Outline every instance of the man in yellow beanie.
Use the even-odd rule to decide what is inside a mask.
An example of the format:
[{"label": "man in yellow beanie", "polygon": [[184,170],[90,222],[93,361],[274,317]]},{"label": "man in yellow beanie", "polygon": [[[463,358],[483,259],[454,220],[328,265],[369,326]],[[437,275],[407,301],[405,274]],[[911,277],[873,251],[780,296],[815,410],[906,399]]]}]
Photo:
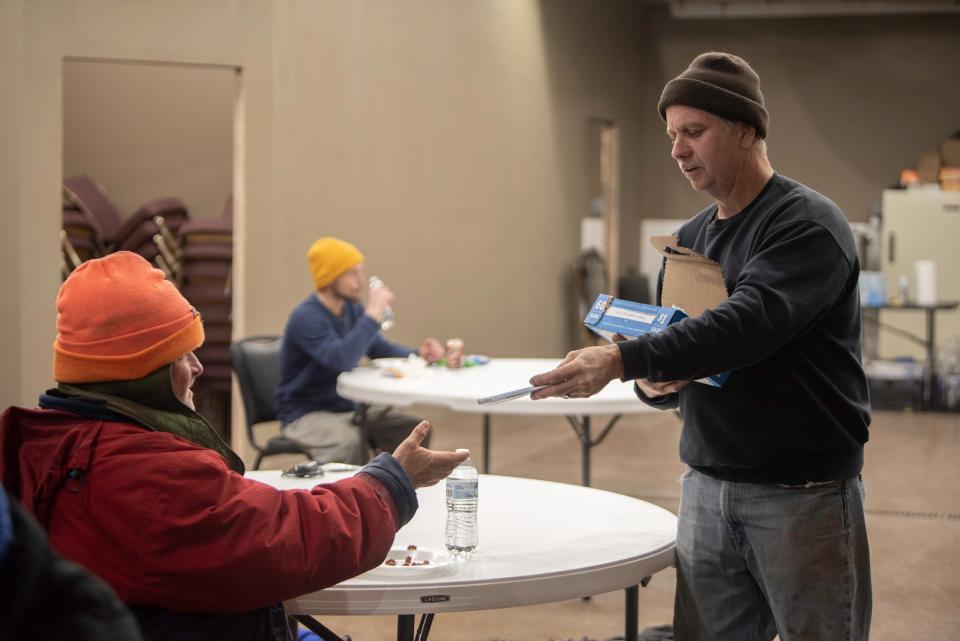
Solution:
[{"label": "man in yellow beanie", "polygon": [[[388,341],[380,331],[386,310],[393,301],[393,293],[384,286],[369,290],[365,306],[360,302],[366,283],[363,267],[364,256],[354,245],[334,237],[323,237],[314,242],[308,251],[307,260],[316,290],[293,311],[285,328],[280,363],[280,382],[276,390],[275,407],[285,436],[308,447],[313,457],[321,461],[359,462],[365,460],[367,444],[362,442],[356,404],[336,394],[336,382],[339,374],[355,368],[363,357],[406,357],[416,350]],[[391,451],[421,419],[382,410],[368,413],[364,426],[373,445],[381,451]],[[416,352],[428,362],[438,361],[443,355],[443,349],[437,340],[427,337]]]},{"label": "man in yellow beanie", "polygon": [[54,376],[59,385],[40,396],[40,409],[10,408],[0,416],[0,477],[6,491],[15,496],[49,533],[50,542],[63,557],[79,563],[106,581],[134,613],[146,641],[220,639],[260,641],[289,639],[281,605],[284,600],[333,585],[379,565],[385,557],[397,531],[417,510],[415,489],[443,479],[466,455],[432,451],[421,446],[429,431],[429,423],[420,423],[393,453],[375,457],[353,477],[306,491],[280,491],[243,477],[244,464],[194,409],[190,389],[203,367],[193,354],[204,338],[200,316],[161,273],[135,253],[121,252],[82,264],[63,284],[57,302],[57,337],[54,346]]}]

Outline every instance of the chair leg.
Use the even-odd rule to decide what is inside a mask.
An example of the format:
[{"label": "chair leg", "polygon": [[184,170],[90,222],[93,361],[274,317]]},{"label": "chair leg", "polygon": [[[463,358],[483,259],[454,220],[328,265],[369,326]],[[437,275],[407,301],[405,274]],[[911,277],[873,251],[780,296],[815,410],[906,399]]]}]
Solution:
[{"label": "chair leg", "polygon": [[260,465],[263,458],[263,452],[258,452],[258,454],[255,460],[253,467],[254,470],[258,470]]}]

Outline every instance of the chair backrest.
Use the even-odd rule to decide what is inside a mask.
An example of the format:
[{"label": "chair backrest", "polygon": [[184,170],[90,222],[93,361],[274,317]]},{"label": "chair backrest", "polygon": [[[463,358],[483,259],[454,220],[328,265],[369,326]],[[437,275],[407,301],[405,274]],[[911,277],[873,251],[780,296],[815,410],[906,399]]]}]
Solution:
[{"label": "chair backrest", "polygon": [[110,198],[102,185],[85,174],[64,178],[63,187],[64,197],[88,216],[92,225],[97,229],[106,246],[116,241],[114,236],[122,223],[122,217],[120,211]]},{"label": "chair backrest", "polygon": [[255,448],[261,449],[254,440],[253,426],[259,423],[276,420],[274,408],[274,392],[280,377],[280,357],[281,337],[274,335],[262,335],[245,338],[232,343],[230,351],[234,371],[237,377],[244,405],[248,436]]}]

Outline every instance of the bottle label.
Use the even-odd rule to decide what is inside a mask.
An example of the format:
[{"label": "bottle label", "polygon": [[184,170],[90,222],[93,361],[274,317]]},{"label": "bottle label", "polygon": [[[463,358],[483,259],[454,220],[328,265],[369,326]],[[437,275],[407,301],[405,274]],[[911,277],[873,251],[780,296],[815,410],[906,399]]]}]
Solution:
[{"label": "bottle label", "polygon": [[478,482],[474,480],[472,481],[448,481],[446,485],[446,495],[448,499],[459,500],[463,499],[472,500],[478,498]]}]

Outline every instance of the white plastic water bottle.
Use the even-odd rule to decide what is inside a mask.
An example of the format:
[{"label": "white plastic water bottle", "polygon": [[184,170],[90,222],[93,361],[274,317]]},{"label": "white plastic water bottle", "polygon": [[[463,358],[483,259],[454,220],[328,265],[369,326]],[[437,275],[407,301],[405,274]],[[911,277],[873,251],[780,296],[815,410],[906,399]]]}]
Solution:
[{"label": "white plastic water bottle", "polygon": [[[381,325],[381,330],[386,331],[390,329],[394,324],[394,313],[391,306],[385,306],[383,318]],[[375,275],[369,278],[368,288],[372,290],[384,286],[384,282]]]},{"label": "white plastic water bottle", "polygon": [[[479,473],[472,460],[468,457],[446,478],[446,494],[447,516],[445,538],[446,549],[458,556],[469,556],[478,545],[478,523],[477,519],[478,501],[478,485]],[[467,450],[458,448],[457,452],[470,452]]]}]

